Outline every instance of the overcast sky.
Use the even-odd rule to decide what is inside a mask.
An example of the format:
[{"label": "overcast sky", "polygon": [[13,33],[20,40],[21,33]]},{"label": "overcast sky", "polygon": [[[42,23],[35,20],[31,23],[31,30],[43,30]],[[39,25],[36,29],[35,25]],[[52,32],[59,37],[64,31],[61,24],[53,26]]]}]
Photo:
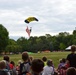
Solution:
[{"label": "overcast sky", "polygon": [[[30,29],[31,26],[32,28],[31,36],[39,36],[47,34],[54,35],[59,33],[60,32],[67,32],[72,33],[76,26],[76,0],[0,0],[0,24],[2,24],[6,29],[7,27],[8,33],[9,31],[9,36],[13,38],[17,37],[16,39],[20,36],[24,37],[28,37],[28,36],[25,30],[26,30],[27,25]],[[28,24],[27,24],[23,21],[30,16],[33,16],[37,18],[39,20],[38,22],[34,21]]]}]

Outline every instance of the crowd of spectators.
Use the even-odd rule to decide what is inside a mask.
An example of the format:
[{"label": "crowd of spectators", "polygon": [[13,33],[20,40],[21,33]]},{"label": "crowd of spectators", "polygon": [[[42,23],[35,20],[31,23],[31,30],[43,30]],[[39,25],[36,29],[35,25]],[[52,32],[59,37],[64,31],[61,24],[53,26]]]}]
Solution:
[{"label": "crowd of spectators", "polygon": [[71,47],[71,53],[66,56],[68,57],[60,59],[59,58],[59,63],[57,69],[55,69],[54,64],[52,60],[53,59],[47,59],[47,57],[45,56],[42,57],[42,59],[35,59],[34,57],[30,56],[29,55],[27,52],[23,52],[22,55],[22,59],[18,61],[18,63],[16,66],[14,61],[10,61],[10,57],[8,55],[4,55],[3,60],[0,61],[0,75],[76,75],[76,52],[75,54],[76,46],[74,45],[72,46]]}]

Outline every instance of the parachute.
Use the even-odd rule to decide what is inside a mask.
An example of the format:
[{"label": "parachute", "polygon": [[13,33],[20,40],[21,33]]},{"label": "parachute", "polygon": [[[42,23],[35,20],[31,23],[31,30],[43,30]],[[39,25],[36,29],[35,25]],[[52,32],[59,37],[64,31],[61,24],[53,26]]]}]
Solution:
[{"label": "parachute", "polygon": [[25,23],[29,23],[33,21],[38,21],[38,19],[34,17],[29,17],[25,20],[24,21]]},{"label": "parachute", "polygon": [[[29,17],[25,19],[24,22],[28,24],[33,21],[37,21],[39,20],[35,17]],[[31,31],[32,31],[32,27],[29,28],[27,25],[26,31],[29,37],[30,37]]]}]

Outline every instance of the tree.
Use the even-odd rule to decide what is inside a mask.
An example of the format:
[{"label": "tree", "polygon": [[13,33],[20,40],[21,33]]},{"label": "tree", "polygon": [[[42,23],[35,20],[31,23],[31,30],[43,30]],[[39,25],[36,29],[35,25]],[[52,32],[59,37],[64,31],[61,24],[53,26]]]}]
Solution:
[{"label": "tree", "polygon": [[6,28],[1,24],[0,25],[0,52],[4,51],[6,47],[8,44],[8,43],[9,35],[8,37],[9,34]]},{"label": "tree", "polygon": [[76,30],[75,31],[74,29],[73,34],[76,34]]},{"label": "tree", "polygon": [[8,42],[8,46],[7,44],[5,52],[11,52],[16,53],[21,52],[22,48],[20,45],[18,45],[16,41],[12,39],[9,39]]},{"label": "tree", "polygon": [[26,51],[27,51],[28,44],[28,40],[24,37],[22,37],[17,40],[17,44],[21,46],[22,48],[21,52]]},{"label": "tree", "polygon": [[65,48],[65,44],[61,43],[60,42],[60,47],[59,45],[60,50],[65,50],[66,46]]},{"label": "tree", "polygon": [[11,52],[16,53],[21,52],[22,48],[21,46],[17,45],[8,45],[6,48],[6,52]]}]

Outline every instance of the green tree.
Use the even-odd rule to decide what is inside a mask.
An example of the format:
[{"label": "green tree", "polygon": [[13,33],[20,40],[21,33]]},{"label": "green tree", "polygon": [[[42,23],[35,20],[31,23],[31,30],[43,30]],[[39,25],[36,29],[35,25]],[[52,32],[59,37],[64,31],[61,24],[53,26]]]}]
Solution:
[{"label": "green tree", "polygon": [[38,49],[38,45],[37,41],[38,37],[31,37],[28,39],[29,45],[28,44],[29,51],[33,52],[37,52],[39,48]]},{"label": "green tree", "polygon": [[6,52],[10,52],[15,53],[21,52],[22,48],[21,46],[17,45],[8,45],[6,48]]},{"label": "green tree", "polygon": [[24,37],[22,37],[17,40],[17,44],[21,46],[22,48],[21,52],[26,51],[28,51],[27,47],[28,49],[28,40]]},{"label": "green tree", "polygon": [[74,29],[73,34],[76,34],[76,30],[75,31]]},{"label": "green tree", "polygon": [[76,46],[76,26],[74,32],[73,30],[72,40],[72,44],[75,44]]},{"label": "green tree", "polygon": [[60,47],[59,45],[60,50],[65,50],[66,46],[64,45],[66,44],[60,43]]},{"label": "green tree", "polygon": [[21,52],[22,48],[20,45],[18,45],[16,41],[12,39],[9,39],[8,44],[6,47],[6,52],[11,52],[16,53]]},{"label": "green tree", "polygon": [[8,37],[9,34],[6,28],[1,24],[0,25],[0,52],[5,51],[5,49],[8,44],[8,43],[9,35]]}]

